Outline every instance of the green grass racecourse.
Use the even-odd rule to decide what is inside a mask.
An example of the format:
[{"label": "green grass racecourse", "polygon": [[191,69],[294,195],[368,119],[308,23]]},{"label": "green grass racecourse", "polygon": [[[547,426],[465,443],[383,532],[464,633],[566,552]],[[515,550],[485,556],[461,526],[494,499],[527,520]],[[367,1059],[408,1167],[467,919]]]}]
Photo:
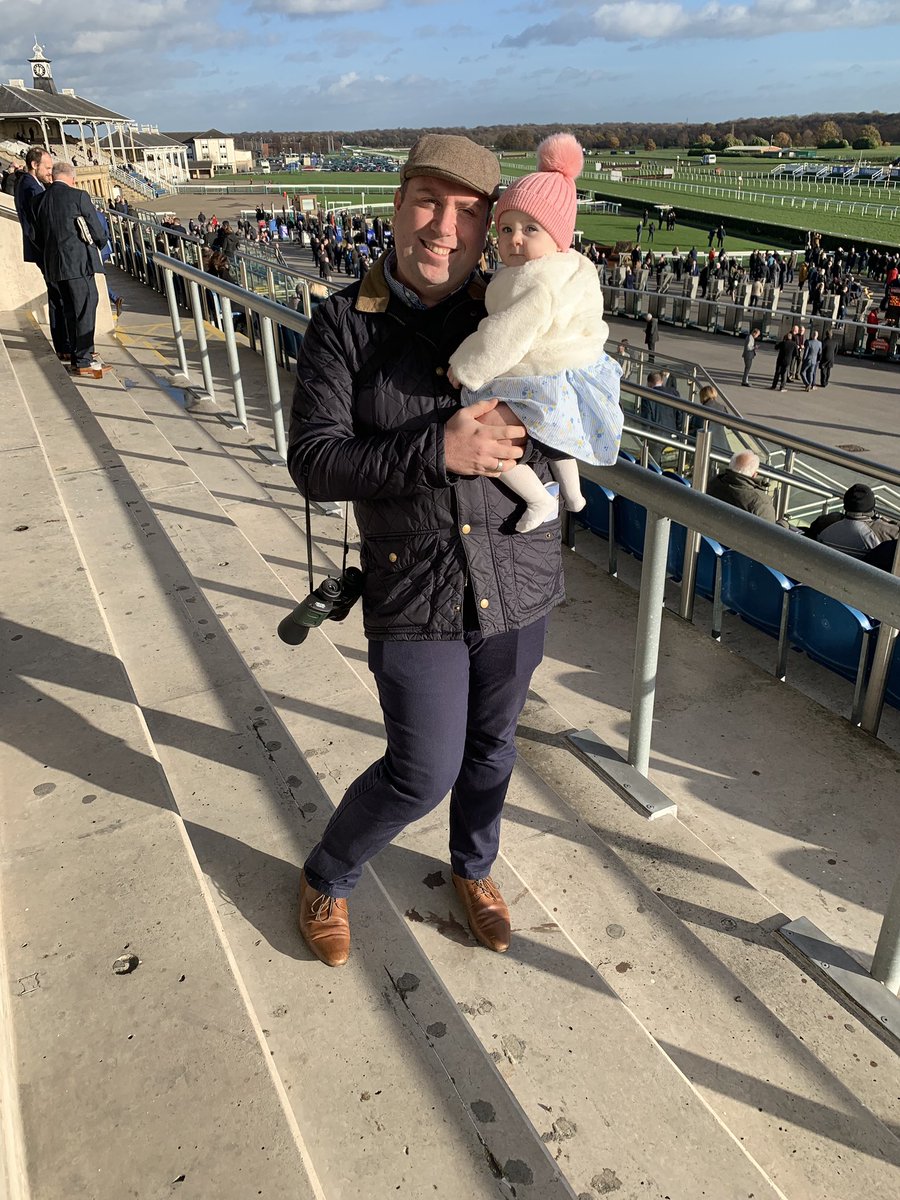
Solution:
[{"label": "green grass racecourse", "polygon": [[[688,159],[679,151],[681,159],[674,179],[651,179],[636,173],[634,179],[615,183],[595,177],[590,169],[601,156],[590,155],[578,187],[630,205],[652,208],[663,203],[704,215],[676,228],[674,235],[657,234],[653,249],[667,251],[707,245],[708,229],[733,218],[767,223],[772,228],[765,237],[729,238],[726,245],[732,249],[752,248],[763,242],[776,248],[801,246],[810,227],[858,244],[869,241],[900,245],[900,188],[845,185],[839,183],[772,179],[770,172],[777,163],[756,158],[737,160],[721,155],[716,166],[703,166],[698,158]],[[328,207],[365,202],[371,204],[389,202],[399,177],[386,173],[314,172],[217,176],[215,182],[234,187],[250,181],[291,192],[316,195]],[[588,238],[611,243],[632,239],[636,228],[633,216],[607,217],[581,215],[578,224]],[[534,155],[501,160],[502,173],[516,176],[534,169]],[[677,151],[654,151],[652,162],[674,162]],[[878,152],[883,159],[898,156],[896,146]],[[632,156],[619,156],[619,164],[626,171]],[[640,159],[643,171],[653,166],[645,153]],[[805,160],[777,160],[782,164]],[[604,164],[614,161],[604,154]]]},{"label": "green grass racecourse", "polygon": [[[398,177],[383,173],[377,174],[313,172],[299,175],[292,173],[259,177],[253,176],[254,181],[283,187],[289,194],[315,195],[326,209],[365,203],[371,205],[390,203],[399,181]],[[576,225],[587,239],[610,245],[635,239],[636,223],[634,217],[580,213]],[[654,252],[671,253],[676,246],[683,253],[695,245],[698,249],[706,248],[708,240],[708,227],[679,222],[674,232],[657,231],[652,246]],[[760,240],[729,236],[725,247],[733,251],[754,249],[760,245]],[[765,243],[773,248],[799,248],[803,240],[788,236]],[[231,186],[249,182],[246,175],[232,176],[216,175],[216,181]],[[258,202],[262,207],[271,206],[276,194],[258,195]],[[650,248],[646,233],[641,241],[644,249]],[[366,185],[371,180],[379,187],[377,191]],[[256,201],[249,195],[247,207]]]}]

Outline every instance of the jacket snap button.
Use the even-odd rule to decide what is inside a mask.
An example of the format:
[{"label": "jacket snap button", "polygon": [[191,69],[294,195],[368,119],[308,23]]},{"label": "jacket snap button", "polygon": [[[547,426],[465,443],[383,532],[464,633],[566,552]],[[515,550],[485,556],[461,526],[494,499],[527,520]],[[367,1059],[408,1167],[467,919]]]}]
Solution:
[{"label": "jacket snap button", "polygon": [[436,369],[436,373],[438,376],[442,376],[445,374],[445,370],[441,367],[437,367]]},{"label": "jacket snap button", "polygon": [[471,526],[468,524],[464,524],[461,528],[462,534],[466,535],[471,532]]},{"label": "jacket snap button", "polygon": [[480,607],[483,609],[487,609],[489,606],[489,601],[486,597],[480,600]]},{"label": "jacket snap button", "polygon": [[391,563],[395,563],[398,557],[397,554],[393,552],[389,554],[388,558]]}]

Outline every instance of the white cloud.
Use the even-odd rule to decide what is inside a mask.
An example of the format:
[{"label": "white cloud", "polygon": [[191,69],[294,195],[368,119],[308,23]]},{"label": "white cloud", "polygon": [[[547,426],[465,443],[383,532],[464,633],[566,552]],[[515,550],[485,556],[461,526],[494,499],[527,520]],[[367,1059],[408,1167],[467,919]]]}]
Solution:
[{"label": "white cloud", "polygon": [[806,33],[846,28],[861,29],[900,24],[900,5],[894,0],[751,0],[747,3],[727,3],[723,0],[714,0],[697,8],[690,8],[676,0],[625,0],[621,4],[605,3],[589,11],[570,11],[553,21],[529,26],[520,33],[502,39],[499,46],[520,48],[534,43],[576,45],[587,39],[599,39],[612,42],[663,41],[698,39],[748,39],[788,33],[798,36]]},{"label": "white cloud", "polygon": [[386,0],[253,0],[250,10],[260,13],[275,13],[290,16],[304,17],[315,16],[331,16],[336,14],[359,13],[374,11],[385,7]]}]

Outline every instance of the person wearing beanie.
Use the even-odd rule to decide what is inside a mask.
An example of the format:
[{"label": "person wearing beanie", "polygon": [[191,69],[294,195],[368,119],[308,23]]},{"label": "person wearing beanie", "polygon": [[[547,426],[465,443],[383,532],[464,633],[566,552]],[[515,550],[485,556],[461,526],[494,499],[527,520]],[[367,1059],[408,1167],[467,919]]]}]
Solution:
[{"label": "person wearing beanie", "polygon": [[900,527],[896,522],[877,515],[874,491],[867,485],[857,482],[846,490],[843,500],[843,513],[826,514],[816,519],[809,528],[808,535],[815,540],[856,558],[865,558],[870,551],[884,542],[896,540],[900,531]]},{"label": "person wearing beanie", "polygon": [[[603,298],[596,269],[587,258],[571,248],[577,209],[575,181],[583,166],[583,151],[572,134],[555,134],[538,146],[538,171],[516,181],[500,197],[495,214],[500,258],[504,266],[489,283],[484,301],[488,315],[450,358],[450,380],[463,388],[462,402],[468,406],[490,397],[501,397],[537,442],[564,456],[550,461],[550,469],[569,512],[584,508],[576,458],[595,465],[608,465],[616,461],[624,421],[619,402],[620,365],[603,351],[610,330],[603,319]],[[527,533],[556,516],[558,503],[530,467],[518,463],[502,474],[502,483],[527,503],[515,527],[519,533]]]}]

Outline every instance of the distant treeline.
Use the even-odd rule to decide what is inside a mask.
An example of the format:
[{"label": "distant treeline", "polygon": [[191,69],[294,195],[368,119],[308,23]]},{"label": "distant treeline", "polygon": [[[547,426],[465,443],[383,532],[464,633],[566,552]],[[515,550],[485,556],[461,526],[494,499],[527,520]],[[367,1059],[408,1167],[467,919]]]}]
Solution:
[{"label": "distant treeline", "polygon": [[303,131],[245,131],[234,136],[248,148],[265,142],[271,155],[290,151],[326,151],[329,135],[333,143],[372,147],[406,147],[424,132],[460,133],[497,150],[533,150],[545,136],[563,129],[572,132],[587,150],[681,148],[703,145],[720,148],[736,144],[777,144],[785,146],[836,146],[865,140],[875,145],[900,143],[900,113],[873,112],[757,117],[714,123],[609,122],[596,124],[506,125],[463,127],[390,128],[361,130]]}]

